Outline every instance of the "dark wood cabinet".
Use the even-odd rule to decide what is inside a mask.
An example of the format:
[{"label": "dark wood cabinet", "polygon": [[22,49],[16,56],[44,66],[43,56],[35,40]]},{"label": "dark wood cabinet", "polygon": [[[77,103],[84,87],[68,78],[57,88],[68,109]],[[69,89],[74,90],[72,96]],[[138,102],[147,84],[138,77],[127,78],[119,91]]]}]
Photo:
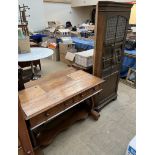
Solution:
[{"label": "dark wood cabinet", "polygon": [[94,59],[93,74],[96,76],[100,77],[105,80],[105,82],[103,86],[103,91],[99,93],[100,94],[95,96],[95,102],[96,110],[100,110],[105,105],[111,101],[117,98],[117,92],[121,62],[123,54],[126,35],[128,27],[129,20],[132,4],[125,3],[111,2],[107,2],[99,1],[96,10],[96,31],[95,29],[96,39],[94,55]]}]

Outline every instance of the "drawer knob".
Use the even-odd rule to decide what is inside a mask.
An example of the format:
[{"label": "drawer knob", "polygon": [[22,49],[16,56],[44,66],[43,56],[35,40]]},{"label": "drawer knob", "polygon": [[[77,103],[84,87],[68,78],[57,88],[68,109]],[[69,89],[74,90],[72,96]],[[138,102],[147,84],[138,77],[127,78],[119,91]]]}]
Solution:
[{"label": "drawer knob", "polygon": [[39,133],[38,132],[36,136],[37,138],[42,134],[40,132]]},{"label": "drawer knob", "polygon": [[65,102],[64,105],[67,106],[68,106],[68,102]]},{"label": "drawer knob", "polygon": [[84,94],[81,94],[82,97],[84,97]]},{"label": "drawer knob", "polygon": [[94,90],[95,91],[98,89],[95,87]]},{"label": "drawer knob", "polygon": [[45,113],[45,116],[49,116],[50,114],[49,113]]}]

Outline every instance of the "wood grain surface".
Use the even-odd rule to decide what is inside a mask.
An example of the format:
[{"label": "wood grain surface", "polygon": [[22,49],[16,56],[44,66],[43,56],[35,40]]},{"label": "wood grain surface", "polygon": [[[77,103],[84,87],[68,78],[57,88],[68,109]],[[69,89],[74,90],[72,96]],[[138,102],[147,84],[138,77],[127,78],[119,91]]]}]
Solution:
[{"label": "wood grain surface", "polygon": [[58,73],[55,76],[51,75],[47,76],[39,81],[34,82],[27,84],[27,88],[21,91],[19,91],[19,97],[21,102],[21,106],[25,114],[25,119],[29,119],[45,111],[62,103],[69,99],[73,98],[73,97],[94,87],[98,85],[103,83],[103,80],[80,70],[78,71],[73,70],[75,69],[69,69],[68,71],[60,73]]}]

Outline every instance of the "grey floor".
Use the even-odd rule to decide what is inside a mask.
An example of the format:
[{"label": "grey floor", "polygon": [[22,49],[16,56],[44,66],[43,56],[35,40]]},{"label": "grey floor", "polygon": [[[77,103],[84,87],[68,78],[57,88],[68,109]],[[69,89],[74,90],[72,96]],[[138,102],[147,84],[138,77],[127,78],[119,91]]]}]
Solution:
[{"label": "grey floor", "polygon": [[[91,117],[85,120],[77,123],[73,125],[68,129],[57,136],[52,144],[45,148],[44,151],[45,155],[125,155],[127,145],[130,140],[135,136],[136,132],[136,90],[130,87],[125,85],[126,84],[119,83],[118,96],[117,100],[109,104],[100,112],[101,116],[98,121],[94,121]],[[43,76],[49,73],[53,73],[67,68],[67,66],[63,63],[50,61],[52,60],[48,58],[41,61],[42,63],[42,69],[41,74]]]}]

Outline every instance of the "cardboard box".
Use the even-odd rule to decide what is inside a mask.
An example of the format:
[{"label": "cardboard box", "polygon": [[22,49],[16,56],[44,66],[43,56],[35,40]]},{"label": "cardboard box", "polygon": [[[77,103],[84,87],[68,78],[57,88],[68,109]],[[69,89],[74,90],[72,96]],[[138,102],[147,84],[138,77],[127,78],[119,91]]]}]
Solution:
[{"label": "cardboard box", "polygon": [[87,30],[90,31],[94,31],[95,29],[95,25],[92,25],[83,23],[81,26],[82,27]]},{"label": "cardboard box", "polygon": [[30,40],[28,36],[23,39],[18,39],[18,53],[22,54],[23,53],[29,53],[30,51]]},{"label": "cardboard box", "polygon": [[69,60],[69,61],[73,62],[75,57],[75,53],[67,52],[66,57],[65,55],[65,59]]},{"label": "cardboard box", "polygon": [[53,61],[60,61],[60,56],[58,48],[54,49],[52,49],[53,51],[54,52],[52,56],[51,56],[47,58]]},{"label": "cardboard box", "polygon": [[77,51],[75,48],[75,44],[73,43],[69,44],[59,43],[59,49],[60,57],[60,61],[61,61],[69,65],[72,65],[74,61],[69,61],[72,59],[69,59],[69,57],[72,58],[69,56],[73,55],[68,53],[76,53]]},{"label": "cardboard box", "polygon": [[68,60],[64,57],[66,57],[66,54],[62,53],[60,53],[60,61],[70,66],[74,63],[73,62]]},{"label": "cardboard box", "polygon": [[72,44],[73,42],[72,38],[70,37],[62,37],[60,38],[62,42],[63,43],[68,44]]},{"label": "cardboard box", "polygon": [[56,27],[63,25],[58,21],[48,21],[48,27],[51,28],[58,28]]},{"label": "cardboard box", "polygon": [[76,52],[75,45],[74,43],[68,44],[63,43],[59,43],[59,52],[62,53],[67,54],[67,52]]},{"label": "cardboard box", "polygon": [[75,63],[78,65],[85,67],[89,67],[93,65],[93,59],[94,49],[90,49],[92,50],[82,51],[84,52],[79,52],[75,54]]},{"label": "cardboard box", "polygon": [[80,32],[75,31],[71,31],[71,37],[81,37],[81,36]]},{"label": "cardboard box", "polygon": [[56,37],[58,38],[65,37],[70,37],[71,35],[70,30],[68,29],[58,29],[56,33]]},{"label": "cardboard box", "polygon": [[43,42],[41,44],[42,47],[49,48],[53,50],[54,54],[51,56],[47,58],[51,59],[53,61],[60,61],[60,56],[58,47],[56,43],[56,38],[44,37],[42,38]]},{"label": "cardboard box", "polygon": [[89,36],[88,39],[91,40],[95,40],[95,36]]},{"label": "cardboard box", "polygon": [[45,28],[47,29],[43,30],[43,34],[44,34],[51,37],[52,35],[54,38],[55,34],[56,28]]},{"label": "cardboard box", "polygon": [[136,135],[129,143],[129,144],[127,148],[126,155],[136,155]]},{"label": "cardboard box", "polygon": [[42,47],[48,47],[50,43],[56,43],[56,39],[55,38],[43,37],[42,40],[43,40],[41,44]]},{"label": "cardboard box", "polygon": [[49,43],[56,43],[56,38],[47,37],[43,37],[42,40],[43,42],[47,41]]}]

